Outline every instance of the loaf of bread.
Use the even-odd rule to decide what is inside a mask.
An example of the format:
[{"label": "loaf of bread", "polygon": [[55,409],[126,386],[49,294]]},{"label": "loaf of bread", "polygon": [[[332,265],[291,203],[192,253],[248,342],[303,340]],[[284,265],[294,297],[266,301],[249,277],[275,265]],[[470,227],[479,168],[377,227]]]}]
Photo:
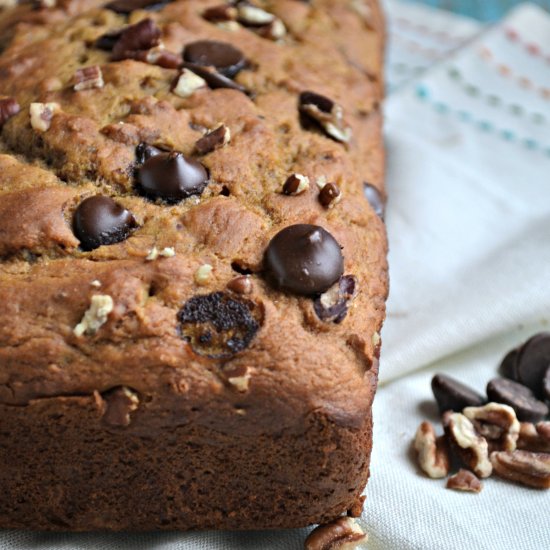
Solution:
[{"label": "loaf of bread", "polygon": [[376,387],[381,328],[387,292],[386,236],[381,214],[384,200],[381,120],[383,24],[376,0],[281,0],[225,3],[219,0],[44,0],[22,3],[2,2],[0,21],[0,527],[49,530],[256,529],[304,526],[360,513],[372,442],[371,406]]}]

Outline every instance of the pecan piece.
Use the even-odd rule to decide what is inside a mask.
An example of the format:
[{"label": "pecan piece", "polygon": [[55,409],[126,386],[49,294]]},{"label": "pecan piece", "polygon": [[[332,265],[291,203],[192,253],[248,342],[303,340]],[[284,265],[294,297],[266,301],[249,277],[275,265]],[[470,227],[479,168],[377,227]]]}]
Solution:
[{"label": "pecan piece", "polygon": [[60,107],[58,103],[51,102],[49,103],[31,103],[29,109],[31,127],[35,130],[42,132],[47,131],[50,127],[54,114],[60,110]]},{"label": "pecan piece", "polygon": [[467,407],[463,410],[463,414],[472,421],[477,432],[487,440],[490,452],[494,450],[502,450],[511,451],[515,450],[520,428],[514,409],[506,405],[491,402],[484,406],[480,407]]},{"label": "pecan piece", "polygon": [[352,275],[345,275],[340,278],[338,282],[331,287],[325,292],[315,299],[313,304],[315,312],[320,319],[325,322],[333,322],[337,324],[341,323],[346,316],[351,302],[355,298],[357,291],[357,279]]},{"label": "pecan piece", "polygon": [[468,470],[460,469],[456,474],[448,478],[446,485],[446,488],[454,490],[469,492],[479,493],[483,487],[482,483],[477,476]]},{"label": "pecan piece", "polygon": [[305,544],[305,550],[350,550],[367,541],[367,535],[361,528],[354,519],[347,517],[341,517],[326,524],[319,526],[312,531],[306,539]]},{"label": "pecan piece", "polygon": [[195,152],[200,155],[205,155],[227,145],[230,141],[231,137],[230,129],[224,124],[219,124],[217,127],[211,130],[198,140],[195,145]]},{"label": "pecan piece", "polygon": [[147,18],[133,25],[129,26],[122,31],[112,50],[112,60],[117,61],[128,59],[138,59],[142,56],[144,51],[152,49],[160,44],[161,31],[151,19]]},{"label": "pecan piece", "polygon": [[20,106],[14,98],[9,97],[5,97],[0,99],[0,129],[9,119],[17,114],[20,110]]},{"label": "pecan piece", "polygon": [[96,65],[78,69],[75,74],[73,80],[73,87],[74,91],[79,91],[97,88],[102,88],[104,85],[103,75],[100,67]]},{"label": "pecan piece", "polygon": [[414,444],[415,449],[418,454],[418,463],[421,469],[432,479],[442,478],[448,475],[450,466],[450,462],[447,444],[443,437],[436,437],[433,425],[427,421],[423,421],[420,425],[416,433]]},{"label": "pecan piece", "polygon": [[550,453],[550,421],[543,421],[536,424],[521,422],[520,427],[519,438],[517,442],[517,446],[519,449],[538,452]]},{"label": "pecan piece", "polygon": [[309,187],[309,179],[308,177],[298,173],[294,173],[289,176],[286,180],[283,186],[282,191],[283,195],[293,196],[298,195],[306,191]]},{"label": "pecan piece", "polygon": [[474,426],[470,420],[462,414],[448,411],[443,414],[443,425],[448,439],[451,443],[453,448],[464,463],[478,476],[482,478],[490,477],[492,471],[492,466],[488,454],[488,445],[486,439],[476,433]]},{"label": "pecan piece", "polygon": [[550,454],[546,453],[537,453],[520,450],[510,452],[493,452],[490,458],[495,473],[502,478],[535,488],[546,489],[550,488]]},{"label": "pecan piece", "polygon": [[341,142],[346,143],[350,141],[352,132],[350,127],[346,126],[343,117],[343,108],[339,105],[330,99],[314,92],[307,91],[300,94],[299,103],[299,107],[300,113],[315,122],[323,128],[326,134],[335,140]]}]

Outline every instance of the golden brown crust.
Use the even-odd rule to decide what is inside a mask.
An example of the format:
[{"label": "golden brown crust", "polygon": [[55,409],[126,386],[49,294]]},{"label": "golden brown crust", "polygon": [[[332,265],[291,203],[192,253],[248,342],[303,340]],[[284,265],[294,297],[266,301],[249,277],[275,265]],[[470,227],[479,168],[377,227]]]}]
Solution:
[{"label": "golden brown crust", "polygon": [[[220,0],[183,0],[170,3],[157,12],[137,11],[126,17],[101,8],[98,0],[62,0],[56,8],[33,10],[27,4],[0,13],[0,96],[14,97],[22,109],[1,128],[0,150],[0,372],[0,434],[12,433],[12,422],[30,426],[34,422],[55,430],[56,420],[42,417],[59,409],[76,432],[60,446],[67,452],[79,428],[94,437],[108,429],[90,410],[92,396],[125,386],[140,396],[138,408],[115,438],[125,449],[135,437],[156,437],[164,446],[184,417],[198,445],[207,450],[213,432],[226,443],[233,437],[244,448],[239,456],[234,445],[226,460],[233,466],[263,445],[271,458],[292,449],[306,461],[318,451],[309,424],[322,422],[324,432],[317,445],[344,445],[327,463],[329,482],[310,480],[309,497],[301,471],[290,472],[300,503],[292,517],[282,518],[284,490],[266,496],[253,523],[249,512],[200,521],[183,515],[167,527],[268,527],[301,525],[334,517],[352,506],[366,482],[371,441],[370,410],[377,379],[378,333],[382,324],[387,287],[385,227],[363,197],[363,181],[384,192],[380,104],[381,96],[382,21],[376,2],[279,0],[259,3],[283,21],[289,33],[279,42],[266,39],[244,27],[231,32],[203,19],[202,12]],[[271,238],[284,227],[299,223],[317,224],[330,231],[343,248],[344,273],[357,277],[358,291],[344,320],[339,324],[320,321],[310,297],[300,297],[272,288],[263,275],[263,254]],[[111,53],[92,47],[97,37],[149,16],[159,26],[166,49],[180,53],[184,45],[203,38],[230,42],[242,51],[251,64],[234,79],[254,93],[253,97],[228,89],[202,89],[185,99],[171,91],[178,71],[134,60],[110,61]],[[213,359],[196,354],[179,332],[177,312],[192,297],[224,290],[236,271],[251,271],[252,293],[247,297],[262,309],[261,327],[246,349],[229,358]],[[150,201],[135,191],[136,146],[143,142],[193,155],[196,140],[221,122],[231,130],[231,143],[199,158],[211,175],[204,194],[170,205]],[[82,252],[72,227],[73,214],[82,199],[99,193],[110,196],[135,216],[138,226],[125,241]],[[342,106],[354,138],[346,145],[321,132],[301,127],[297,96],[306,89],[325,95]],[[21,486],[13,483],[0,499],[0,525],[85,529],[137,527],[128,520],[92,520],[87,514],[57,523],[35,501],[36,514],[26,524],[19,511],[6,505]],[[74,334],[96,295],[111,297],[113,309],[95,333]],[[74,92],[73,85],[76,70],[91,65],[100,65],[105,87]],[[44,131],[31,127],[30,103],[58,103],[49,127]],[[319,203],[317,179],[338,183],[342,200],[329,210]],[[293,172],[307,176],[312,185],[298,196],[285,196],[280,190]],[[231,383],[227,373],[247,369],[245,392]],[[175,256],[147,259],[153,249],[174,249]],[[0,455],[0,480],[8,480],[7,455]],[[75,483],[58,471],[51,471],[49,482]],[[210,264],[212,275],[202,282],[196,275],[198,268]],[[158,527],[153,517],[140,519],[142,528]],[[207,487],[208,474],[198,470],[197,479]],[[111,452],[112,443],[105,443],[98,454]],[[354,463],[345,471],[346,455]],[[138,461],[151,458],[141,450]]]}]

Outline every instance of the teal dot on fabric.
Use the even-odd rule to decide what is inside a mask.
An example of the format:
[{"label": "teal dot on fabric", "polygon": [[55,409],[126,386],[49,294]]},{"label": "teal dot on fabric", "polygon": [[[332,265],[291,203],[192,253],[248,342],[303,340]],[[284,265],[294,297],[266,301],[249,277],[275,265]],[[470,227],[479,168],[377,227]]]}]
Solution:
[{"label": "teal dot on fabric", "polygon": [[465,122],[467,122],[471,121],[472,117],[470,113],[466,111],[458,111],[457,116],[458,114],[459,119]]},{"label": "teal dot on fabric", "polygon": [[510,110],[513,114],[517,115],[521,115],[524,111],[523,107],[521,105],[513,104],[510,106]]},{"label": "teal dot on fabric", "polygon": [[493,124],[491,122],[487,121],[479,121],[478,123],[478,127],[483,131],[488,132],[492,131],[494,128]]},{"label": "teal dot on fabric", "polygon": [[492,106],[496,106],[500,105],[502,101],[500,97],[491,94],[487,96],[487,102]]},{"label": "teal dot on fabric", "polygon": [[544,124],[545,122],[545,118],[542,114],[538,113],[534,113],[532,117],[533,122],[536,124]]},{"label": "teal dot on fabric", "polygon": [[454,80],[456,80],[460,78],[460,73],[458,69],[454,68],[450,68],[448,72],[449,77]]},{"label": "teal dot on fabric", "polygon": [[515,140],[515,135],[513,131],[504,129],[506,130],[504,130],[501,131],[501,137],[507,141],[511,141]]},{"label": "teal dot on fabric", "polygon": [[469,85],[465,87],[465,90],[468,95],[474,96],[478,96],[479,94],[479,88],[473,85]]},{"label": "teal dot on fabric", "polygon": [[523,140],[523,143],[526,148],[531,150],[535,150],[538,149],[538,144],[536,140],[529,138],[527,138]]},{"label": "teal dot on fabric", "polygon": [[449,112],[449,106],[441,102],[436,102],[435,104],[434,102],[434,106],[437,111],[442,114],[445,114]]},{"label": "teal dot on fabric", "polygon": [[428,90],[425,86],[419,85],[416,88],[416,94],[418,98],[423,99],[428,99],[430,95]]}]

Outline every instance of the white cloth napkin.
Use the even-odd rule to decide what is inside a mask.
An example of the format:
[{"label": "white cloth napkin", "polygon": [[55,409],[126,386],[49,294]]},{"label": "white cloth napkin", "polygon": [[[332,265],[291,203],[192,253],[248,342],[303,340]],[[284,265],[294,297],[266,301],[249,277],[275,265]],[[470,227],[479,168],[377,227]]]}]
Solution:
[{"label": "white cloth napkin", "polygon": [[[390,550],[517,550],[541,550],[550,549],[550,494],[489,479],[480,495],[455,493],[444,488],[444,481],[429,480],[418,472],[410,454],[410,441],[420,421],[427,418],[437,421],[429,385],[433,372],[446,371],[482,390],[495,371],[502,354],[529,334],[548,324],[550,301],[550,16],[530,4],[517,9],[502,23],[476,37],[480,26],[469,20],[388,0],[390,15],[389,78],[395,92],[386,100],[389,204],[386,216],[390,240],[391,290],[381,366],[381,387],[375,401],[375,441],[371,476],[362,524],[371,535],[366,548]],[[0,533],[0,549],[256,550],[300,550],[307,530],[248,533],[78,534]]]}]

